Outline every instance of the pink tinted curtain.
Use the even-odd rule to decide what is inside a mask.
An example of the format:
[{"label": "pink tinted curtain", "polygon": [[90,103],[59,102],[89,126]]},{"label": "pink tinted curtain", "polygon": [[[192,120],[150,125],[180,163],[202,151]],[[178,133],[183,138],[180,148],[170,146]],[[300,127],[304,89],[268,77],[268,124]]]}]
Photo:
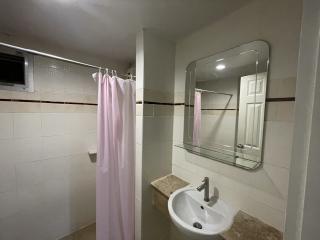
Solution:
[{"label": "pink tinted curtain", "polygon": [[193,144],[197,146],[201,145],[200,144],[200,139],[201,121],[201,92],[195,91],[194,104],[194,118],[193,135]]},{"label": "pink tinted curtain", "polygon": [[102,76],[101,72],[92,75],[99,85],[98,96],[98,137],[96,177],[96,240],[134,240],[134,180],[135,152],[135,83],[129,80],[125,80],[107,75]]}]

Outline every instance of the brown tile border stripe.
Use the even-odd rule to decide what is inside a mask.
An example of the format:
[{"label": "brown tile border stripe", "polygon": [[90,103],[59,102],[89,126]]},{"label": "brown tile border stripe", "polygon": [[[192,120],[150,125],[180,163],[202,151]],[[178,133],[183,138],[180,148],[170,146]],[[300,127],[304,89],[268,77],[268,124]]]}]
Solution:
[{"label": "brown tile border stripe", "polygon": [[172,105],[176,106],[180,105],[184,105],[184,103],[169,103],[161,102],[145,101],[137,101],[136,104],[145,104],[160,105],[168,105],[172,106],[170,105],[174,106]]},{"label": "brown tile border stripe", "polygon": [[224,111],[228,110],[231,111],[229,110],[234,111],[238,111],[238,109],[222,109],[216,108],[218,109],[212,108],[213,109],[208,108],[204,108],[200,110],[207,110],[205,111],[214,110]]},{"label": "brown tile border stripe", "polygon": [[17,99],[0,99],[0,102],[17,102],[34,103],[41,103],[58,104],[62,104],[79,105],[88,105],[97,106],[97,104],[95,103],[90,103],[76,102],[72,102],[56,101],[39,100],[33,100]]},{"label": "brown tile border stripe", "polygon": [[282,98],[268,98],[267,97],[266,102],[284,102],[291,101],[295,101],[295,97],[286,97]]},{"label": "brown tile border stripe", "polygon": [[[37,100],[17,99],[1,99],[0,97],[0,102],[16,102],[35,103],[40,103],[59,104],[79,105],[86,105],[97,106],[97,104],[95,103],[74,102],[62,101],[57,101]],[[147,101],[137,101],[136,104],[149,104],[158,105],[177,106],[189,106],[183,103],[167,103],[163,102]],[[280,102],[295,101],[295,97],[287,97],[285,98],[268,98],[267,97],[266,102]],[[237,110],[235,109],[201,109],[204,110]]]},{"label": "brown tile border stripe", "polygon": [[[190,106],[190,105],[183,103],[166,103],[162,102],[146,101],[137,101],[136,104],[146,104],[161,105],[184,106]],[[295,97],[285,97],[281,98],[266,98],[266,102],[282,102],[295,101]],[[236,109],[201,109],[204,110],[238,110]]]}]

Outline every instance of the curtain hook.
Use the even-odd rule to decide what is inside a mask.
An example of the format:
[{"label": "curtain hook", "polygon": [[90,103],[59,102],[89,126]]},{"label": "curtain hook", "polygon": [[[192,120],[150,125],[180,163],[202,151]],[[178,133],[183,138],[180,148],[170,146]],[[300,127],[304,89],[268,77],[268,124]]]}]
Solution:
[{"label": "curtain hook", "polygon": [[107,68],[105,68],[106,74],[109,75],[109,69]]},{"label": "curtain hook", "polygon": [[117,76],[117,71],[115,70],[114,70],[116,78]]}]

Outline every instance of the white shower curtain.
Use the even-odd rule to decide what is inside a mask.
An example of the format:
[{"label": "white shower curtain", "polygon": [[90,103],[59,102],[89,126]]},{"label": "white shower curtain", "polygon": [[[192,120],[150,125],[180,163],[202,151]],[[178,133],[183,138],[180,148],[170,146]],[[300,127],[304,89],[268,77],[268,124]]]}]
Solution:
[{"label": "white shower curtain", "polygon": [[92,75],[99,85],[98,100],[98,138],[96,184],[96,226],[97,240],[134,240],[134,211],[135,207],[134,200],[135,138],[135,82],[131,80],[124,80],[115,76],[111,77],[107,74],[103,76],[100,72]]}]

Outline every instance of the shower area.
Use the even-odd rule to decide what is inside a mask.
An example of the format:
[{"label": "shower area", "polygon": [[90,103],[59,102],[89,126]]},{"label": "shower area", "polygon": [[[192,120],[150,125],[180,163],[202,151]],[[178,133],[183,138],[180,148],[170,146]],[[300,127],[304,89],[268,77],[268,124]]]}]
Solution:
[{"label": "shower area", "polygon": [[[98,81],[94,81],[92,74],[99,71],[95,66],[87,66],[55,57],[38,54],[28,53],[29,64],[29,70],[23,73],[29,78],[28,91],[20,90],[15,91],[9,90],[6,86],[0,89],[0,210],[0,240],[29,240],[72,239],[91,240],[96,239],[96,175],[97,129]],[[6,51],[11,48],[1,46],[0,51]],[[119,72],[126,69],[117,68]],[[25,52],[14,49],[19,52]]]}]

